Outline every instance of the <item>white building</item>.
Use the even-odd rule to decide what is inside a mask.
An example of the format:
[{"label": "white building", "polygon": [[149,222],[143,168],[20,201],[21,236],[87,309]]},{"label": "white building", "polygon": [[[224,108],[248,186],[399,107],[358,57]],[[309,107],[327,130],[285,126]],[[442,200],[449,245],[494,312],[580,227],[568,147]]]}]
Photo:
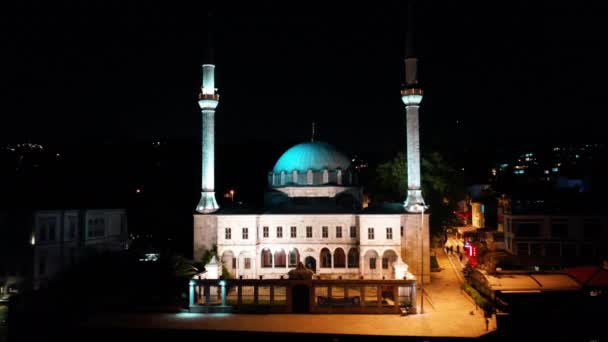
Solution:
[{"label": "white building", "polygon": [[[194,259],[200,259],[206,250],[217,244],[217,251],[223,264],[232,276],[241,276],[245,278],[277,278],[285,275],[301,261],[319,275],[331,277],[378,279],[395,279],[394,264],[404,261],[414,275],[418,275],[420,268],[420,255],[424,250],[425,260],[429,260],[428,214],[408,214],[400,203],[374,208],[361,209],[361,188],[356,186],[349,159],[331,145],[320,142],[297,144],[282,155],[268,176],[270,190],[266,195],[266,205],[264,210],[257,212],[247,212],[240,209],[223,208],[211,214],[194,214]],[[425,279],[429,277],[429,262],[423,264],[425,271]],[[424,248],[419,247],[424,240]]]},{"label": "white building", "polygon": [[71,265],[75,264],[90,251],[100,252],[117,251],[128,248],[128,237],[126,211],[122,209],[89,209],[87,210],[50,210],[38,211],[34,213],[34,228],[32,232],[30,242],[33,247],[33,285],[35,289],[45,285],[50,280]]}]

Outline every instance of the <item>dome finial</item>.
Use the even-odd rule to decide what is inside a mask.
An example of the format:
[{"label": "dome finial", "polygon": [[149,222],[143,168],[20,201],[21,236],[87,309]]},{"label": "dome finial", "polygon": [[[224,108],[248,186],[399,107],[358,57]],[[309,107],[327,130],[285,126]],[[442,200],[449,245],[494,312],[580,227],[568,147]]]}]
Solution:
[{"label": "dome finial", "polygon": [[312,125],[312,129],[311,142],[314,142],[315,134],[315,123],[313,120]]}]

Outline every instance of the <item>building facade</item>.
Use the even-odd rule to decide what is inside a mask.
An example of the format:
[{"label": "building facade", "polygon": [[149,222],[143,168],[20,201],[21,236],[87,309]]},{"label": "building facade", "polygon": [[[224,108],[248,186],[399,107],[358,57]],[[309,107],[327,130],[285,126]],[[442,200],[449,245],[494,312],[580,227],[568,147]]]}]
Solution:
[{"label": "building facade", "polygon": [[425,279],[429,279],[429,263],[420,266],[422,253],[430,261],[429,246],[428,213],[408,213],[400,203],[378,207],[362,208],[361,188],[355,183],[349,159],[330,144],[318,142],[311,142],[296,145],[283,154],[268,177],[269,186],[264,210],[244,212],[231,208],[222,208],[212,214],[194,214],[194,259],[200,259],[205,251],[216,246],[218,256],[226,270],[234,277],[253,278],[278,278],[285,276],[301,262],[320,276],[328,278],[338,278],[395,279],[395,265],[406,263],[414,276],[419,275],[422,266],[425,270]]},{"label": "building facade", "polygon": [[128,248],[128,232],[126,210],[122,209],[88,209],[86,210],[43,210],[34,212],[34,226],[31,234],[30,243],[33,248],[33,287],[36,289],[46,285],[52,279],[70,266],[79,262],[89,252],[110,252],[123,250]]},{"label": "building facade", "polygon": [[521,257],[534,257],[553,258],[555,261],[589,259],[608,256],[608,216],[580,215],[505,214],[504,219],[504,226],[505,248],[508,252]]}]

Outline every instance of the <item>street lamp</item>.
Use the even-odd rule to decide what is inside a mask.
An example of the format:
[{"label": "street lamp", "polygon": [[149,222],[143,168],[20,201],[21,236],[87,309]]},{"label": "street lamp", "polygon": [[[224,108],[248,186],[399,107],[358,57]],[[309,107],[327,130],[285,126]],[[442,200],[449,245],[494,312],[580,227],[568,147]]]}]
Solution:
[{"label": "street lamp", "polygon": [[420,271],[421,276],[421,280],[420,287],[421,308],[420,313],[423,314],[424,312],[424,291],[423,287],[424,281],[424,233],[423,229],[424,215],[424,209],[428,209],[428,205],[420,205],[421,209],[421,224],[420,228],[421,236],[421,273]]},{"label": "street lamp", "polygon": [[232,188],[230,191],[231,201],[234,202],[234,192],[235,192]]}]

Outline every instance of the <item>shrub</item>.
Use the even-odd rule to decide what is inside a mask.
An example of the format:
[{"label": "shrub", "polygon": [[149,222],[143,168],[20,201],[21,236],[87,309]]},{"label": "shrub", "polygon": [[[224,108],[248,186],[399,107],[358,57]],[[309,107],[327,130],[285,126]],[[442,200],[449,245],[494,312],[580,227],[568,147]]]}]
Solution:
[{"label": "shrub", "polygon": [[477,305],[485,310],[487,310],[489,306],[489,303],[487,299],[473,287],[465,283],[464,282],[461,286],[462,290],[468,294],[474,301]]}]

